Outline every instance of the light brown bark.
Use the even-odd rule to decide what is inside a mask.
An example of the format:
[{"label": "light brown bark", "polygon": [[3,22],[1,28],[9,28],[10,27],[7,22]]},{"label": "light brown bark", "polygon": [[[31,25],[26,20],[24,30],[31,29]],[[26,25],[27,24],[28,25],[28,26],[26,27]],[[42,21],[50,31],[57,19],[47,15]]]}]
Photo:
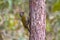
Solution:
[{"label": "light brown bark", "polygon": [[31,18],[30,31],[30,39],[28,40],[45,40],[45,33],[46,21],[45,22],[46,18],[45,7],[45,0],[32,0],[28,1],[30,2],[30,18],[31,16],[30,20]]}]

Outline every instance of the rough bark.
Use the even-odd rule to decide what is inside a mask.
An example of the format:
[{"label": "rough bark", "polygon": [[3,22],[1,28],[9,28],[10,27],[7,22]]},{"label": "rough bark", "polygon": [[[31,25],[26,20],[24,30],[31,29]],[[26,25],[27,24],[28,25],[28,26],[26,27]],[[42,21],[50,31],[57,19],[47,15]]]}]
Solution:
[{"label": "rough bark", "polygon": [[30,26],[30,39],[28,40],[45,40],[45,30],[46,24],[45,20],[46,20],[45,7],[45,0],[32,0],[28,1],[30,2],[30,17],[31,21]]}]

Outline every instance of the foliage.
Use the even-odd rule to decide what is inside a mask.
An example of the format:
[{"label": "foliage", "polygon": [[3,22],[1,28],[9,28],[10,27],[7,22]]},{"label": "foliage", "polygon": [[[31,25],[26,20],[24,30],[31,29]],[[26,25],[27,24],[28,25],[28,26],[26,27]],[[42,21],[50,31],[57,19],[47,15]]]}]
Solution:
[{"label": "foliage", "polygon": [[47,8],[46,6],[47,11],[46,9],[47,14],[46,12],[47,15],[46,18],[46,40],[60,40],[59,36],[60,38],[60,0],[47,0],[46,2]]},{"label": "foliage", "polygon": [[57,0],[55,4],[53,4],[52,9],[53,12],[58,11],[60,11],[60,0]]},{"label": "foliage", "polygon": [[[0,38],[2,38],[4,40],[28,40],[29,38],[29,33],[27,29],[26,31],[24,24],[22,23],[25,22],[23,18],[23,22],[22,22],[21,18],[22,19],[21,15],[20,17],[21,12],[24,12],[24,17],[27,19],[28,19],[29,15],[29,0],[0,0],[0,33],[2,32],[2,34],[0,34],[1,36]],[[22,14],[22,16],[23,16],[23,15]],[[27,20],[26,20],[26,21],[27,21]]]}]

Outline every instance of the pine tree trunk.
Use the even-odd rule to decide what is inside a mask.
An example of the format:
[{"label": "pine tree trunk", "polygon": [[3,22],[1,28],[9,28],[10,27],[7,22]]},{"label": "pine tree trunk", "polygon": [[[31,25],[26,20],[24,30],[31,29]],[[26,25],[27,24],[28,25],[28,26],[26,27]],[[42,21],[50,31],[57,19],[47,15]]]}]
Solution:
[{"label": "pine tree trunk", "polygon": [[45,0],[30,0],[29,3],[30,1],[29,5],[30,3],[30,16],[31,20],[30,29],[30,39],[28,40],[45,40],[45,31],[46,23],[46,19],[45,6]]}]

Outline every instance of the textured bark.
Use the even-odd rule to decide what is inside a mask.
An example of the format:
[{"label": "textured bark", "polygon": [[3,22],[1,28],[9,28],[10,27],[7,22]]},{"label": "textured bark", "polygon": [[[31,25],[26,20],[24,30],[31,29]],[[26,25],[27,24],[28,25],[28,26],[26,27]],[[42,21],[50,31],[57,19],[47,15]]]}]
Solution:
[{"label": "textured bark", "polygon": [[46,24],[45,20],[46,20],[45,7],[45,0],[32,0],[28,1],[30,2],[30,15],[31,19],[30,30],[30,39],[28,40],[45,40],[45,30]]}]

